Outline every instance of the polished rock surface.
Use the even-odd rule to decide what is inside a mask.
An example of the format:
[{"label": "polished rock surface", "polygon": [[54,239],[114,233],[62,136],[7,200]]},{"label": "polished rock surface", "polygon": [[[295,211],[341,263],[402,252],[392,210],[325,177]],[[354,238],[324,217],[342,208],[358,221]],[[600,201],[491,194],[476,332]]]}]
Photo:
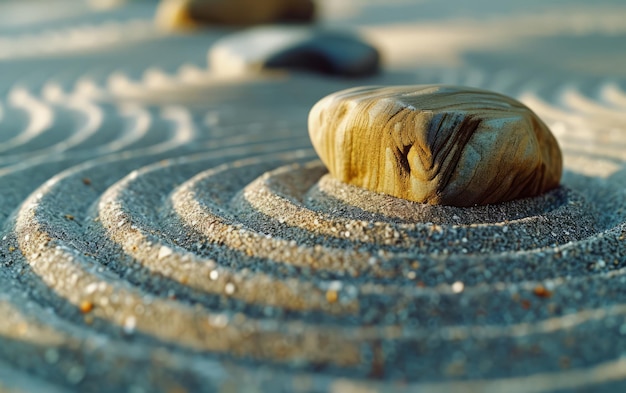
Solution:
[{"label": "polished rock surface", "polygon": [[309,132],[313,145],[333,176],[347,183],[417,202],[442,205],[469,206],[500,203],[515,199],[539,195],[560,185],[562,158],[558,143],[546,125],[527,107],[518,101],[503,95],[483,90],[457,86],[423,85],[424,86],[359,87],[337,92],[324,98],[314,106],[309,115]]}]

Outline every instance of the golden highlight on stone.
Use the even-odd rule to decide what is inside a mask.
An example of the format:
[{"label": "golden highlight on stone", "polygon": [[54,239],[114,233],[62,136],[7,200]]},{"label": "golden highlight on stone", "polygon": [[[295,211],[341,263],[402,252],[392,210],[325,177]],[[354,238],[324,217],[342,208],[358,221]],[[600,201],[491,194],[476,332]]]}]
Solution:
[{"label": "golden highlight on stone", "polygon": [[322,99],[311,110],[308,121],[309,132],[314,148],[333,176],[341,181],[378,192],[422,203],[458,206],[468,206],[492,204],[541,194],[559,185],[562,171],[562,158],[558,143],[546,125],[525,105],[507,96],[473,88],[439,85],[417,85],[390,87],[360,87],[337,92]]},{"label": "golden highlight on stone", "polygon": [[162,0],[156,12],[156,22],[158,26],[168,29],[175,30],[193,29],[205,25],[223,25],[246,26],[279,22],[307,22],[313,19],[315,12],[315,6],[312,0]]}]

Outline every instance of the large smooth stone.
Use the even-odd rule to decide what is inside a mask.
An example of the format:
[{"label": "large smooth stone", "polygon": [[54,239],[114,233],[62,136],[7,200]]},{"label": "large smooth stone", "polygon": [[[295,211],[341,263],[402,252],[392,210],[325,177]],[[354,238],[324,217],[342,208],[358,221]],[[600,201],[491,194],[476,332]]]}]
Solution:
[{"label": "large smooth stone", "polygon": [[352,33],[322,30],[314,28],[291,26],[268,26],[250,29],[246,31],[228,36],[215,43],[209,54],[209,63],[213,71],[223,74],[237,74],[255,72],[265,69],[289,69],[304,70],[343,76],[362,76],[372,74],[379,70],[380,55],[376,49]]},{"label": "large smooth stone", "polygon": [[378,192],[422,203],[458,206],[494,204],[518,198],[535,196],[559,186],[562,169],[562,156],[556,140],[546,125],[527,107],[514,99],[492,92],[464,87],[432,85],[389,87],[360,87],[337,92],[322,99],[312,109],[309,116],[309,132],[314,148],[333,176],[341,181]]},{"label": "large smooth stone", "polygon": [[204,25],[223,25],[246,26],[278,22],[308,22],[314,19],[315,5],[312,0],[163,0],[159,5],[156,15],[156,21],[158,25],[169,29],[185,29],[198,27]]}]

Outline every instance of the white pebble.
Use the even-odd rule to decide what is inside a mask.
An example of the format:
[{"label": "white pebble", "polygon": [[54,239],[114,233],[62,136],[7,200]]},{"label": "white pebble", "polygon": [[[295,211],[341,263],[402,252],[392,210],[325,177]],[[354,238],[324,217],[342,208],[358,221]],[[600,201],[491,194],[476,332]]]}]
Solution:
[{"label": "white pebble", "polygon": [[464,283],[460,281],[457,281],[453,283],[451,287],[453,292],[455,293],[459,293],[463,291],[464,289]]},{"label": "white pebble", "polygon": [[125,333],[129,334],[133,333],[136,327],[136,318],[133,316],[129,316],[125,319],[123,328]]},{"label": "white pebble", "polygon": [[167,257],[171,255],[173,252],[174,251],[170,248],[164,245],[159,249],[158,255],[158,259],[162,259]]}]

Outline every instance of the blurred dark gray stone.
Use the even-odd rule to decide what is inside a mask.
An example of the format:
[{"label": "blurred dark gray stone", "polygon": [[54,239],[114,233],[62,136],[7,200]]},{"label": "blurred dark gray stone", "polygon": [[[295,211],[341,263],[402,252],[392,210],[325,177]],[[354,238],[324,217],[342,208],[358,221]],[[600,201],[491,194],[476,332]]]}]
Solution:
[{"label": "blurred dark gray stone", "polygon": [[221,73],[240,73],[253,72],[265,69],[287,69],[311,71],[326,74],[353,77],[372,75],[378,71],[380,66],[380,55],[377,49],[353,33],[292,26],[276,26],[255,28],[225,37],[214,45],[209,54],[209,63],[214,70]]}]

